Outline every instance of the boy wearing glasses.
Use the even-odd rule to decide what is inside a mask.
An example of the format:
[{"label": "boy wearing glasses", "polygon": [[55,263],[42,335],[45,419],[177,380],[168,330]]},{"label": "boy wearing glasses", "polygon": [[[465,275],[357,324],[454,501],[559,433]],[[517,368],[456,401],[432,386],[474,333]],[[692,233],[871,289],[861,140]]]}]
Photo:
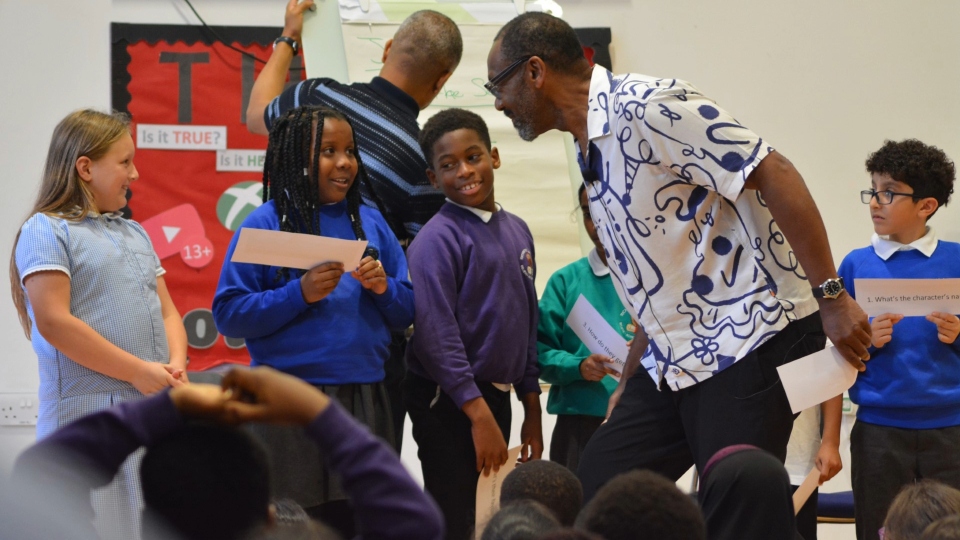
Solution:
[{"label": "boy wearing glasses", "polygon": [[[851,436],[852,482],[858,540],[877,539],[887,509],[902,486],[921,478],[935,479],[960,489],[960,340],[960,319],[954,314],[934,312],[924,317],[905,317],[891,312],[873,318],[869,368],[860,374],[849,395],[859,408]],[[838,270],[850,295],[856,297],[855,278],[907,279],[960,278],[960,243],[940,241],[926,221],[950,199],[955,178],[955,164],[939,149],[911,138],[900,142],[888,141],[866,160],[866,169],[871,175],[871,189],[860,192],[862,203],[868,204],[875,231],[871,246],[855,250],[846,256]]]}]

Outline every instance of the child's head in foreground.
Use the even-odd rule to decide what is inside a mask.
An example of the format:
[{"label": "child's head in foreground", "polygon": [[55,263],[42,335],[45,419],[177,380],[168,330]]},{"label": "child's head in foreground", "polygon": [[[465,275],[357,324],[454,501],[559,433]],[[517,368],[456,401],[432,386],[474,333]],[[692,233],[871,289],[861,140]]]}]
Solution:
[{"label": "child's head in foreground", "polygon": [[494,170],[500,167],[499,151],[492,146],[488,129],[483,119],[475,113],[462,109],[448,109],[438,113],[429,119],[423,127],[419,141],[428,165],[427,174],[433,186],[441,190],[448,199],[458,204],[492,212],[497,210],[494,195]]},{"label": "child's head in foreground", "polygon": [[960,514],[960,490],[932,480],[921,480],[903,487],[891,504],[884,522],[883,535],[884,540],[919,540],[926,527],[941,518],[952,515]]},{"label": "child's head in foreground", "polygon": [[870,211],[876,233],[904,244],[908,244],[926,235],[926,222],[940,207],[946,206],[952,193],[955,176],[955,165],[941,149],[925,144],[915,139],[908,139],[897,142],[887,140],[880,149],[870,155],[866,161],[866,168],[871,176],[871,190],[862,191],[861,200],[870,206]]},{"label": "child's head in foreground", "polygon": [[547,460],[533,460],[519,465],[504,478],[499,501],[503,505],[522,500],[532,500],[542,504],[554,513],[561,526],[573,526],[582,504],[583,496],[581,483],[577,477],[563,465]]},{"label": "child's head in foreground", "polygon": [[577,520],[577,527],[599,535],[608,540],[631,540],[637,538],[655,538],[659,540],[706,540],[706,527],[699,508],[689,496],[680,491],[676,484],[665,477],[648,470],[635,470],[616,476],[604,485],[583,509]]}]

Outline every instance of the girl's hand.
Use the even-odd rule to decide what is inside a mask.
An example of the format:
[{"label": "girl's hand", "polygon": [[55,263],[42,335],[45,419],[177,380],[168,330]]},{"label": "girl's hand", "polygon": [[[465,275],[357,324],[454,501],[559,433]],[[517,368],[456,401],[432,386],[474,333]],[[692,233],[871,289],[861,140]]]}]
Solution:
[{"label": "girl's hand", "polygon": [[871,321],[872,341],[872,345],[877,348],[881,348],[892,340],[893,326],[903,318],[903,315],[897,314],[885,313],[876,317]]},{"label": "girl's hand", "polygon": [[925,317],[927,320],[936,324],[939,340],[946,344],[950,344],[954,343],[960,333],[960,320],[956,315],[940,312],[934,312]]},{"label": "girl's hand", "polygon": [[362,259],[357,269],[351,275],[360,282],[361,286],[379,295],[384,294],[387,290],[388,285],[386,273],[380,261],[368,256]]},{"label": "girl's hand", "polygon": [[819,484],[821,485],[825,482],[833,478],[842,468],[842,463],[839,451],[838,445],[834,445],[824,442],[821,445],[816,457],[816,466],[820,472]]},{"label": "girl's hand", "polygon": [[145,395],[153,394],[162,390],[167,387],[175,387],[182,386],[184,383],[174,377],[168,369],[168,365],[152,362],[143,362],[133,379],[129,381],[138,391]]},{"label": "girl's hand", "polygon": [[176,366],[172,364],[164,364],[165,369],[176,379],[184,383],[189,383],[186,370],[182,368]]},{"label": "girl's hand", "polygon": [[615,376],[619,374],[604,364],[612,362],[610,358],[604,355],[598,354],[592,354],[581,362],[579,368],[581,376],[584,380],[594,382],[601,380],[604,376],[608,374]]},{"label": "girl's hand", "polygon": [[343,264],[338,262],[328,262],[317,266],[311,269],[300,278],[301,290],[304,300],[308,303],[314,303],[320,301],[332,292],[338,284],[341,277],[344,272]]}]

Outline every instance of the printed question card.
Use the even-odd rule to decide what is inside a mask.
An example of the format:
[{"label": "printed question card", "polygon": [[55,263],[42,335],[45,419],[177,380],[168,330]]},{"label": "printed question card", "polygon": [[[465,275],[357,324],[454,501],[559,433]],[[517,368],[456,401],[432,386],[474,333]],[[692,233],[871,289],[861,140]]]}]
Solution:
[{"label": "printed question card", "polygon": [[831,345],[827,348],[784,365],[777,368],[782,383],[793,413],[798,413],[808,408],[822,403],[841,394],[852,386],[859,372]]},{"label": "printed question card", "polygon": [[502,485],[502,481],[517,465],[522,446],[507,449],[508,455],[507,461],[496,471],[491,470],[488,476],[484,476],[481,472],[477,485],[475,519],[476,528],[475,539],[479,540],[487,523],[500,508],[500,496]]},{"label": "printed question card", "polygon": [[346,271],[351,271],[357,267],[367,245],[366,241],[347,240],[306,234],[250,228],[242,228],[231,262],[250,263],[272,266],[307,270],[325,262],[342,262]]},{"label": "printed question card", "polygon": [[886,313],[893,313],[908,316],[925,316],[935,311],[953,314],[960,314],[960,279],[855,279],[855,287],[858,303],[871,318]]},{"label": "printed question card", "polygon": [[[613,361],[605,364],[619,374],[623,371],[628,351],[626,341],[601,315],[581,293],[567,318],[566,322],[575,333],[593,354],[600,354],[608,356]],[[612,377],[619,381],[619,377]]]}]

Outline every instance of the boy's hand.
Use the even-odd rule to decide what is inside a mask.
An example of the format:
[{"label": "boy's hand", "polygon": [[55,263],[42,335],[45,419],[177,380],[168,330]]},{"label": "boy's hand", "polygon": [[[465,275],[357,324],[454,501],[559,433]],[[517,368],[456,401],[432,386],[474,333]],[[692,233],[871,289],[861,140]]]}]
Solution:
[{"label": "boy's hand", "polygon": [[171,390],[169,395],[177,410],[185,416],[223,422],[226,420],[224,405],[228,402],[230,394],[226,392],[216,385],[199,383],[197,384],[186,384]]},{"label": "boy's hand", "polygon": [[954,343],[960,333],[960,320],[956,315],[940,312],[934,312],[925,317],[927,320],[936,324],[939,340],[946,344],[950,344]]},{"label": "boy's hand", "polygon": [[327,262],[319,265],[309,270],[300,278],[301,290],[304,300],[308,303],[314,303],[320,301],[332,292],[336,287],[344,271],[342,263],[336,262]]},{"label": "boy's hand", "polygon": [[821,299],[819,302],[823,328],[829,339],[844,358],[860,372],[867,370],[864,362],[870,358],[868,347],[871,342],[871,328],[866,314],[849,294],[843,294],[835,299]]},{"label": "boy's hand", "polygon": [[362,258],[357,269],[351,273],[352,277],[358,280],[363,288],[370,290],[376,294],[380,295],[386,293],[388,286],[387,277],[381,262],[369,256]]},{"label": "boy's hand", "polygon": [[308,424],[329,406],[329,398],[319,390],[300,379],[266,367],[259,367],[252,369],[234,369],[225,376],[221,385],[231,396],[230,401],[225,405],[229,419],[236,423],[253,421],[271,423],[304,425]]},{"label": "boy's hand", "polygon": [[543,451],[543,445],[540,398],[539,394],[533,393],[529,393],[522,396],[522,400],[524,408],[524,420],[521,427],[520,436],[522,445],[518,461],[521,462],[526,462],[532,459],[541,459]]},{"label": "boy's hand", "polygon": [[903,315],[899,314],[884,313],[876,317],[871,321],[872,339],[872,345],[877,348],[881,348],[892,340],[893,326],[903,319]]},{"label": "boy's hand", "polygon": [[820,472],[819,485],[821,485],[834,477],[842,468],[842,462],[838,446],[827,442],[823,442],[817,454],[815,463],[817,468]]},{"label": "boy's hand", "polygon": [[613,362],[608,356],[597,354],[592,354],[581,362],[579,368],[581,376],[584,380],[594,382],[601,380],[607,374],[615,376],[619,374],[604,364]]},{"label": "boy's hand", "polygon": [[314,9],[314,0],[302,0],[302,3],[297,0],[289,0],[285,10],[284,25],[282,35],[293,38],[299,43],[301,42],[302,29],[303,25],[303,12]]},{"label": "boy's hand", "polygon": [[189,383],[186,370],[171,363],[172,364],[165,364],[165,369],[176,379],[183,383]]},{"label": "boy's hand", "polygon": [[471,422],[471,432],[475,449],[477,470],[487,477],[491,471],[497,471],[508,459],[507,447],[503,435],[486,402],[483,397],[477,397],[466,402],[462,407],[463,412],[467,415]]}]

